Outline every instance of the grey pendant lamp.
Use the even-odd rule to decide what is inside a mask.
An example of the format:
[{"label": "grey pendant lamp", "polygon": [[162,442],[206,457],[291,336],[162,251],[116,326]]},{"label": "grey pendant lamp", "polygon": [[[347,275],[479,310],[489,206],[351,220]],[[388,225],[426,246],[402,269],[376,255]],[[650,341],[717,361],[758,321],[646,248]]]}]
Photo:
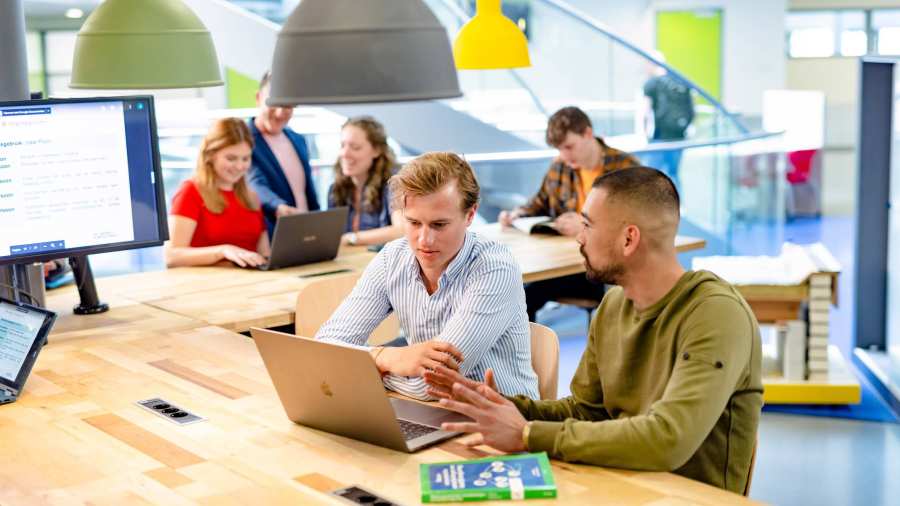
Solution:
[{"label": "grey pendant lamp", "polygon": [[271,89],[267,103],[272,106],[292,106],[300,104],[331,104],[404,101],[449,98],[461,96],[447,32],[422,0],[303,0],[288,18],[278,36],[273,59]]},{"label": "grey pendant lamp", "polygon": [[106,0],[88,17],[77,36],[74,54],[70,87],[94,89],[151,89],[217,86],[222,84],[217,56],[210,33],[196,15],[180,0]]}]

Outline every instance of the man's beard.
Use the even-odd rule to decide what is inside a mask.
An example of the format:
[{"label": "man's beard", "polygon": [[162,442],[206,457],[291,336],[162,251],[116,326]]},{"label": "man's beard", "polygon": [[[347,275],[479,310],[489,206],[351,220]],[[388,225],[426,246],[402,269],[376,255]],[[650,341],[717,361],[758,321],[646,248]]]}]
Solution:
[{"label": "man's beard", "polygon": [[621,263],[613,262],[606,265],[599,269],[595,269],[591,264],[582,246],[579,251],[584,259],[587,280],[595,284],[603,284],[618,285],[621,277],[624,273],[624,267]]}]

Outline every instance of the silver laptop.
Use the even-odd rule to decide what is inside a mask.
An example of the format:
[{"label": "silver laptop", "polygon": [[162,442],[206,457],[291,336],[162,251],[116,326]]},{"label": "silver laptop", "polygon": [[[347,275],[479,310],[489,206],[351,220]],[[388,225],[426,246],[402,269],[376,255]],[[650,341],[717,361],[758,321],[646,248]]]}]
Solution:
[{"label": "silver laptop", "polygon": [[373,360],[367,351],[265,329],[251,328],[251,333],[289,419],[302,425],[401,451],[413,452],[459,434],[440,430],[441,422],[472,421],[465,416],[437,407],[413,401],[388,396]]},{"label": "silver laptop", "polygon": [[345,229],[348,213],[348,207],[340,207],[332,209],[279,217],[274,228],[269,261],[258,268],[268,270],[305,264],[334,259],[337,255],[341,237]]}]

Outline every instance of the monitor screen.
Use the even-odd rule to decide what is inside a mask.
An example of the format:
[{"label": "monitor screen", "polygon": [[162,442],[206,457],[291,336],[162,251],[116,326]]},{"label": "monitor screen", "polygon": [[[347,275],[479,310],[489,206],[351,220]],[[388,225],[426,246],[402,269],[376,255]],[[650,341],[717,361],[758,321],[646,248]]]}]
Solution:
[{"label": "monitor screen", "polygon": [[0,102],[0,231],[0,264],[21,263],[94,253],[160,245],[167,239],[166,214],[152,96],[36,100],[16,102]]},{"label": "monitor screen", "polygon": [[11,386],[19,388],[24,381],[45,338],[50,329],[54,319],[53,313],[29,306],[0,299],[0,384]]}]

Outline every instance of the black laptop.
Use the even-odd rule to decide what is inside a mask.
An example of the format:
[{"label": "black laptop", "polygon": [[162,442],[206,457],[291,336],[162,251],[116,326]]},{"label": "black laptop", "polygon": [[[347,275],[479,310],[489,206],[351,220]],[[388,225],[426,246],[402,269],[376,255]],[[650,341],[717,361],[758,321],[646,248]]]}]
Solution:
[{"label": "black laptop", "polygon": [[47,343],[47,337],[52,327],[56,317],[55,313],[26,304],[0,298],[0,404],[14,402],[20,394],[42,347]]},{"label": "black laptop", "polygon": [[348,213],[348,207],[339,207],[328,210],[316,211],[279,217],[274,228],[269,262],[259,268],[263,270],[270,270],[334,259],[337,255],[343,233],[345,229]]}]

